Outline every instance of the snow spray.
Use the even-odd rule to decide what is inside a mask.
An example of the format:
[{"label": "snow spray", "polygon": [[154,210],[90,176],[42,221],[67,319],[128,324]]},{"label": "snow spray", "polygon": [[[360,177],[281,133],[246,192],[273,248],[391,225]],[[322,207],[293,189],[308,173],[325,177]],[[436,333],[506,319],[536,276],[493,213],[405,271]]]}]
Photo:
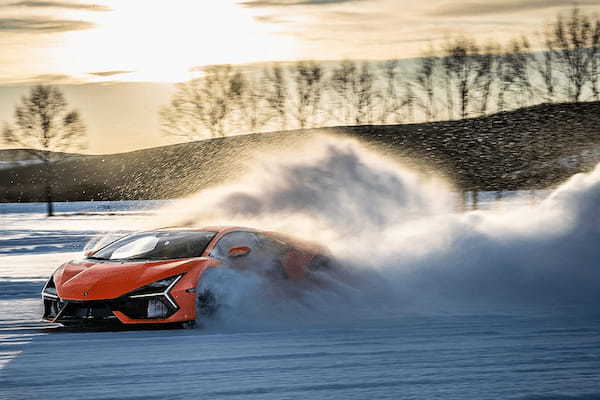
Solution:
[{"label": "snow spray", "polygon": [[421,174],[385,157],[353,140],[323,136],[294,151],[291,157],[281,153],[271,157],[262,153],[247,174],[231,184],[204,190],[171,206],[156,225],[238,225],[277,231],[322,243],[330,249],[338,264],[352,275],[353,279],[303,291],[297,290],[290,284],[274,289],[260,277],[248,272],[228,272],[218,278],[220,295],[226,305],[224,319],[239,321],[282,321],[301,323],[314,318],[355,318],[358,314],[382,316],[390,312],[456,312],[464,310],[486,311],[498,307],[551,307],[562,306],[595,307],[600,297],[600,167],[589,173],[576,175],[556,189],[538,205],[506,204],[502,207],[482,211],[456,212],[457,199],[450,185],[439,178]]}]

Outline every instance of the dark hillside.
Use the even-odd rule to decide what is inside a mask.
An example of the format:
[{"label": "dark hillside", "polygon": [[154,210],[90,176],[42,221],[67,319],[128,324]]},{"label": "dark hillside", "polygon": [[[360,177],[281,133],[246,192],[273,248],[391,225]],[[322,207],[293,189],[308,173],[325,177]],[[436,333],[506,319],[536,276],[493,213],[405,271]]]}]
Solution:
[{"label": "dark hillside", "polygon": [[[570,104],[546,104],[484,117],[465,120],[403,125],[338,127],[315,130],[301,130],[237,136],[201,141],[118,154],[64,159],[54,163],[57,179],[55,200],[100,200],[166,198],[178,197],[221,182],[244,171],[252,157],[264,150],[273,149],[293,153],[299,142],[319,132],[334,132],[357,138],[390,154],[415,160],[417,164],[443,173],[461,187],[468,190],[491,190],[546,187],[558,183],[575,172],[589,168],[598,160],[581,156],[582,151],[600,147],[600,102]],[[0,170],[0,201],[42,201],[40,164]],[[575,158],[575,163],[565,164],[565,158]]]},{"label": "dark hillside", "polygon": [[369,141],[378,142],[412,157],[430,162],[441,170],[445,171],[456,183],[465,188],[485,190],[545,187],[558,183],[579,170],[589,169],[594,161],[581,158],[576,165],[568,168],[560,162],[563,158],[580,154],[585,150],[600,147],[600,102],[565,104],[545,104],[509,112],[500,113],[485,117],[454,121],[389,126],[349,127],[345,131]]}]

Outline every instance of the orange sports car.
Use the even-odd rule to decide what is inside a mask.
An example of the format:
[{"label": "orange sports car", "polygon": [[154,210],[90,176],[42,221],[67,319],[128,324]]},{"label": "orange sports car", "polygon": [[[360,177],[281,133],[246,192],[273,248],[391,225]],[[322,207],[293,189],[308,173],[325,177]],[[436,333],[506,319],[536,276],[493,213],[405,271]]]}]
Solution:
[{"label": "orange sports car", "polygon": [[80,325],[89,322],[119,322],[123,324],[169,324],[176,323],[191,327],[197,319],[210,316],[218,308],[218,301],[210,290],[198,290],[204,273],[212,268],[253,268],[276,279],[282,279],[302,281],[310,277],[313,271],[330,267],[326,249],[318,245],[297,240],[275,233],[237,227],[208,227],[204,228],[169,228],[130,234],[96,250],[86,253],[84,259],[65,263],[56,270],[43,288],[42,295],[44,306],[43,319],[65,325]]}]

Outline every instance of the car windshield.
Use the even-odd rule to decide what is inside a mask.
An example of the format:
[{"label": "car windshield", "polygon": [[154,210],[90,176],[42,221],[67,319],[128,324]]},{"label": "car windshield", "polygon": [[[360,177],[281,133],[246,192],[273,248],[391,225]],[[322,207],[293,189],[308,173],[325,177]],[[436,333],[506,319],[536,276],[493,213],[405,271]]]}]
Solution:
[{"label": "car windshield", "polygon": [[157,232],[148,232],[133,234],[120,239],[97,251],[87,258],[101,260],[157,260],[187,258],[199,257],[216,234],[215,232],[203,231],[159,231]]}]

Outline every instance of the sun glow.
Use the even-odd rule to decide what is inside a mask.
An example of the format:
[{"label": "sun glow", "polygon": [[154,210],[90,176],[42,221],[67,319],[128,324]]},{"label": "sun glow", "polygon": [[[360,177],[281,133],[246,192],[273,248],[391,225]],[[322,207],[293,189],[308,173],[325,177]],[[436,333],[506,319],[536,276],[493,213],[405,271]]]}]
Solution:
[{"label": "sun glow", "polygon": [[281,35],[274,35],[272,26],[256,22],[254,12],[238,5],[236,0],[200,1],[184,0],[162,1],[108,0],[103,3],[114,11],[96,13],[88,18],[98,28],[64,34],[64,40],[52,49],[51,62],[54,68],[64,70],[67,74],[81,77],[92,72],[115,71],[133,71],[129,73],[118,74],[90,75],[83,79],[174,82],[191,78],[190,68],[201,65],[230,63],[235,64],[278,59],[283,60],[293,58],[294,48],[292,39]]}]

